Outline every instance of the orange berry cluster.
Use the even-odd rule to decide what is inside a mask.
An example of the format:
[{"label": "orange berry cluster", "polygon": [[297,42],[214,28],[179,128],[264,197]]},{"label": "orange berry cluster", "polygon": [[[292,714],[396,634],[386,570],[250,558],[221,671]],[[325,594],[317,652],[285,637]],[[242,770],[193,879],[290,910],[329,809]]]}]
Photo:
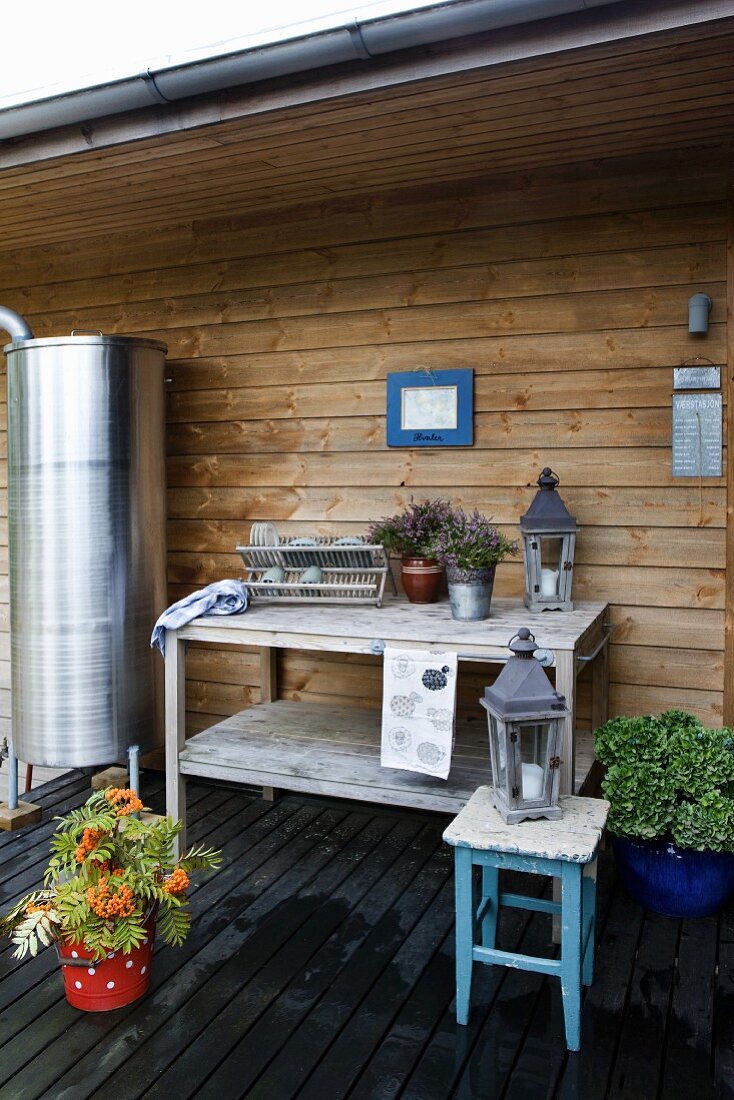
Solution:
[{"label": "orange berry cluster", "polygon": [[143,811],[143,803],[137,796],[137,792],[131,789],[112,788],[105,793],[105,797],[109,803],[117,809],[117,816],[120,817],[128,816],[132,813]]},{"label": "orange berry cluster", "polygon": [[135,909],[134,897],[130,887],[123,884],[114,893],[110,891],[110,887],[105,878],[101,878],[97,888],[89,887],[86,894],[90,909],[98,916],[104,919],[131,916]]},{"label": "orange berry cluster", "polygon": [[87,828],[84,831],[81,842],[76,849],[75,856],[78,863],[83,863],[87,855],[95,849],[104,831]]},{"label": "orange berry cluster", "polygon": [[176,867],[168,878],[163,882],[163,889],[168,893],[172,895],[178,895],[184,892],[188,888],[190,881],[186,872],[180,867]]},{"label": "orange berry cluster", "polygon": [[52,901],[49,901],[44,903],[30,902],[26,909],[26,915],[30,915],[37,912],[49,912],[53,907]]}]

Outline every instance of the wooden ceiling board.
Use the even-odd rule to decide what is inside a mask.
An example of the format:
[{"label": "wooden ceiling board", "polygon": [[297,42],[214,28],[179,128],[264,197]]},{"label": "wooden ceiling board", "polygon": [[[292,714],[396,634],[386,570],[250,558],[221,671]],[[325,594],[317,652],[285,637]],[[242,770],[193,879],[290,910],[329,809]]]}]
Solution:
[{"label": "wooden ceiling board", "polygon": [[460,75],[417,82],[411,88],[345,97],[318,108],[298,106],[248,121],[226,122],[49,162],[0,172],[0,235],[4,251],[25,243],[89,237],[108,230],[140,230],[233,212],[261,210],[353,193],[628,154],[659,149],[687,148],[726,141],[734,135],[734,35],[720,27],[706,38],[697,27],[657,43],[645,38],[621,48],[571,51],[533,63],[525,61],[487,69],[463,83]]}]

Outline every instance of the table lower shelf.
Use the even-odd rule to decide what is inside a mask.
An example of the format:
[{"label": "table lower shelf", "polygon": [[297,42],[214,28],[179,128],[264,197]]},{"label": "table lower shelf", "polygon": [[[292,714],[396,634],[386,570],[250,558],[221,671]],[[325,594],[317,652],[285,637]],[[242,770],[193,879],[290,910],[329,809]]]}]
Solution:
[{"label": "table lower shelf", "polygon": [[482,717],[458,725],[451,771],[448,780],[380,767],[380,713],[353,707],[281,700],[254,706],[206,730],[188,740],[179,757],[182,774],[204,776],[295,791],[456,813],[479,785],[491,781],[486,722]]},{"label": "table lower shelf", "polygon": [[353,707],[281,700],[256,705],[189,738],[179,757],[180,773],[288,790],[456,814],[479,786],[491,782],[487,729],[485,715],[457,722],[456,741],[448,780],[380,767],[380,713]]}]

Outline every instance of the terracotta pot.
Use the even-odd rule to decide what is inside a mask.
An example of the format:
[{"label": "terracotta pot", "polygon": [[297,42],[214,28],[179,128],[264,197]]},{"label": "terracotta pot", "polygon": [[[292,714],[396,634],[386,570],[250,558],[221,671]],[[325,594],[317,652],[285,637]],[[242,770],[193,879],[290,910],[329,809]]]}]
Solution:
[{"label": "terracotta pot", "polygon": [[108,954],[106,958],[95,962],[84,946],[79,944],[60,944],[58,948],[67,1001],[74,1007],[86,1011],[100,1012],[116,1009],[132,1003],[144,994],[149,987],[153,945],[155,934],[155,917],[151,916],[146,924],[147,938],[141,946],[128,953],[117,952]]},{"label": "terracotta pot", "polygon": [[403,557],[402,562],[402,573],[403,587],[410,602],[421,603],[436,603],[441,593],[444,569],[435,559],[419,557]]}]

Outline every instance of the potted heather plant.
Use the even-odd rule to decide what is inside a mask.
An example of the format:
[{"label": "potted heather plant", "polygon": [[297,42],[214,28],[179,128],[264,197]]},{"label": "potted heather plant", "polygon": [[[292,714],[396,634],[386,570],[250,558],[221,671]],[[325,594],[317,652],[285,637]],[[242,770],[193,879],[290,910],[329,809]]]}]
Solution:
[{"label": "potted heather plant", "polygon": [[607,770],[601,788],[611,807],[608,819],[618,870],[629,893],[646,908],[674,917],[702,916],[715,914],[734,891],[734,738],[730,729],[706,729],[694,715],[672,709],[660,716],[616,717],[596,731],[596,754]]},{"label": "potted heather plant", "polygon": [[387,551],[401,556],[403,586],[409,601],[417,603],[434,603],[439,598],[443,580],[443,566],[436,561],[433,548],[436,537],[446,521],[451,509],[448,502],[440,499],[412,502],[404,511],[377,521],[370,526],[368,536],[370,542],[383,544]]},{"label": "potted heather plant", "polygon": [[149,985],[153,942],[156,932],[170,945],[182,944],[191,925],[186,893],[191,872],[214,869],[221,861],[220,853],[204,847],[193,848],[177,862],[172,858],[173,844],[182,824],[150,815],[138,816],[145,808],[134,790],[110,788],[93,794],[83,806],[63,816],[50,844],[52,853],[44,878],[44,888],[26,896],[0,921],[0,935],[8,935],[15,946],[14,957],[35,956],[40,947],[53,945],[59,956],[68,1002],[78,1009],[104,1012],[130,1003],[145,993]]},{"label": "potted heather plant", "polygon": [[489,617],[496,565],[506,557],[517,553],[519,545],[505,536],[478,510],[468,513],[460,508],[450,510],[434,542],[434,550],[437,560],[446,567],[449,591],[453,617],[462,620],[481,620]]}]

